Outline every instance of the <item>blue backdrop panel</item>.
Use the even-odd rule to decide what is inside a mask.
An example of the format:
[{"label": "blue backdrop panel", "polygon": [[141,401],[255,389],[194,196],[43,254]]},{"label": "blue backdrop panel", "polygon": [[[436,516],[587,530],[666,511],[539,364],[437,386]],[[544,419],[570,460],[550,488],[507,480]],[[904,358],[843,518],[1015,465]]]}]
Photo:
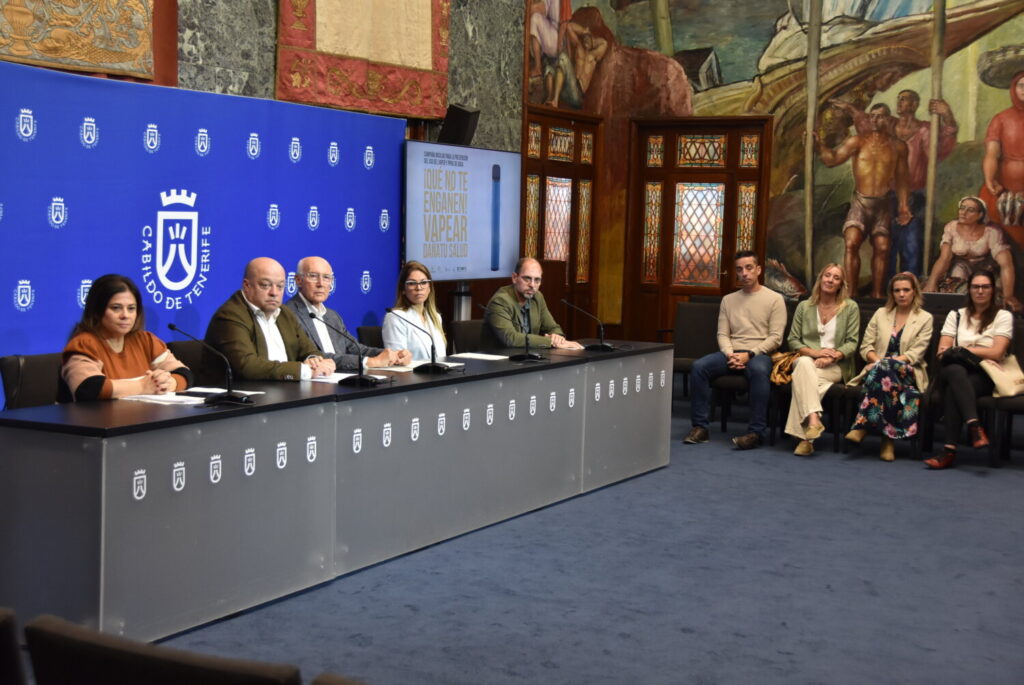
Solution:
[{"label": "blue backdrop panel", "polygon": [[129,275],[142,289],[147,328],[169,340],[168,321],[201,337],[214,310],[240,286],[245,262],[256,256],[276,257],[289,273],[289,295],[294,294],[294,271],[299,258],[316,253],[332,262],[337,285],[328,305],[340,311],[349,326],[380,323],[385,308],[392,304],[399,263],[401,160],[405,124],[402,120],[260,100],[88,78],[0,62],[0,235],[0,355],[60,351],[80,313],[90,280],[110,271]]}]

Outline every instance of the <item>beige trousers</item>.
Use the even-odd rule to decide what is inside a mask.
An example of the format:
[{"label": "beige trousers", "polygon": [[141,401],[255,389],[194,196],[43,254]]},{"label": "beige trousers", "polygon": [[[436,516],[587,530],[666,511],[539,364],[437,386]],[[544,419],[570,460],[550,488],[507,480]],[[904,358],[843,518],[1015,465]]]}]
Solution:
[{"label": "beige trousers", "polygon": [[822,411],[821,399],[831,385],[842,381],[842,371],[837,363],[821,369],[816,367],[812,358],[805,356],[800,356],[794,365],[791,384],[792,396],[785,432],[800,439],[805,439],[804,421],[812,413]]}]

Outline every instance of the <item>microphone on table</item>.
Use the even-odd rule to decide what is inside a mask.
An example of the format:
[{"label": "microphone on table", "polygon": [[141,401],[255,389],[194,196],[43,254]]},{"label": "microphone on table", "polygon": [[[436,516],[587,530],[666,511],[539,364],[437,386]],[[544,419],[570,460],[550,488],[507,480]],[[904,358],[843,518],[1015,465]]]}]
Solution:
[{"label": "microphone on table", "polygon": [[605,352],[614,351],[614,347],[604,341],[604,327],[602,321],[589,312],[575,305],[563,297],[560,302],[596,321],[599,327],[599,343],[590,343],[583,348],[588,351],[603,351]]},{"label": "microphone on table", "polygon": [[364,358],[362,346],[353,336],[345,330],[328,323],[314,312],[309,312],[310,319],[321,322],[327,327],[343,336],[348,340],[354,343],[356,347],[358,357],[357,364],[358,374],[347,377],[338,381],[338,385],[350,385],[356,387],[367,387],[374,386],[382,382],[378,379],[372,377],[365,374],[363,369],[364,365],[363,362]]},{"label": "microphone on table", "polygon": [[413,370],[415,373],[430,374],[444,374],[450,371],[449,367],[436,362],[436,346],[432,334],[426,329],[404,318],[399,316],[389,307],[386,311],[385,317],[390,314],[410,325],[416,329],[425,333],[430,340],[430,363],[416,366]]},{"label": "microphone on table", "polygon": [[224,354],[204,340],[198,338],[184,331],[173,323],[169,323],[168,328],[172,331],[179,333],[199,343],[222,359],[225,365],[225,380],[226,392],[212,394],[204,398],[204,405],[211,406],[226,404],[252,404],[253,400],[250,396],[237,393],[233,391],[233,378],[230,362]]},{"label": "microphone on table", "polygon": [[[524,332],[524,353],[509,356],[509,361],[528,362],[533,362],[545,360],[545,357],[535,353],[530,353],[529,338],[529,333]],[[524,302],[525,315],[529,320],[530,308],[530,300],[528,297]]]}]

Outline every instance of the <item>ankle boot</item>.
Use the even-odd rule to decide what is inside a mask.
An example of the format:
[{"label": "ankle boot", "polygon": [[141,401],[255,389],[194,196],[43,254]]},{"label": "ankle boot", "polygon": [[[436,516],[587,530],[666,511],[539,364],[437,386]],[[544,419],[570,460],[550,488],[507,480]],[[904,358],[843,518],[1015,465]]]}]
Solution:
[{"label": "ankle boot", "polygon": [[955,448],[945,446],[942,453],[926,460],[925,463],[930,469],[945,469],[952,466],[955,460],[956,452]]},{"label": "ankle boot", "polygon": [[859,428],[855,429],[851,429],[845,436],[845,440],[858,444],[862,442],[867,433],[866,429]]},{"label": "ankle boot", "polygon": [[979,421],[973,421],[967,424],[972,445],[975,449],[989,446],[989,440],[985,431],[984,428]]},{"label": "ankle boot", "polygon": [[880,457],[882,460],[890,462],[895,460],[894,444],[893,440],[887,436],[882,436],[881,440]]}]

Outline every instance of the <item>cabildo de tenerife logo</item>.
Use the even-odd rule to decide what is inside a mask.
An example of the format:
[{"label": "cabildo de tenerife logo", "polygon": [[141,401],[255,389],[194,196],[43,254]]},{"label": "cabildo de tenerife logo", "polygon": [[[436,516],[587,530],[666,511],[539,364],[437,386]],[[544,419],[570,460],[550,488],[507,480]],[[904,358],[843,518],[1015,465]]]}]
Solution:
[{"label": "cabildo de tenerife logo", "polygon": [[302,150],[301,142],[299,137],[292,137],[289,146],[289,158],[293,163],[297,163],[301,160]]},{"label": "cabildo de tenerife logo", "polygon": [[195,150],[198,156],[202,157],[209,154],[212,144],[208,129],[204,128],[199,128],[195,137]]},{"label": "cabildo de tenerife logo", "polygon": [[19,139],[25,142],[33,140],[37,133],[37,126],[32,109],[22,108],[16,120],[16,132]]},{"label": "cabildo de tenerife logo", "polygon": [[152,154],[159,150],[161,142],[161,136],[157,124],[151,123],[146,126],[144,134],[143,144],[146,151]]},{"label": "cabildo de tenerife logo", "polygon": [[280,225],[281,218],[280,214],[279,205],[275,203],[270,203],[267,214],[267,226],[272,230],[277,229]]},{"label": "cabildo de tenerife logo", "polygon": [[354,230],[356,226],[356,214],[354,208],[348,207],[345,214],[345,219],[344,221],[346,230],[350,232]]},{"label": "cabildo de tenerife logo", "polygon": [[87,149],[95,148],[99,140],[99,130],[94,117],[85,116],[79,130],[81,144]]},{"label": "cabildo de tenerife logo", "polygon": [[320,226],[320,217],[318,207],[315,205],[311,205],[308,211],[307,223],[309,230],[314,231]]},{"label": "cabildo de tenerife logo", "polygon": [[381,232],[387,232],[390,225],[390,221],[389,210],[385,208],[381,210],[381,213],[379,219],[379,227]]},{"label": "cabildo de tenerife logo", "polygon": [[368,170],[372,169],[375,163],[375,155],[374,150],[372,145],[367,145],[364,151],[363,160],[364,168]]},{"label": "cabildo de tenerife logo", "polygon": [[18,281],[13,294],[14,305],[17,310],[24,312],[29,310],[33,307],[35,299],[35,291],[29,279],[24,279]]},{"label": "cabildo de tenerife logo", "polygon": [[141,268],[144,288],[154,303],[168,310],[180,310],[187,304],[192,304],[204,291],[211,265],[211,226],[200,226],[199,213],[196,209],[197,194],[175,189],[160,193],[161,208],[157,213],[156,227],[147,225],[142,228]]},{"label": "cabildo de tenerife logo", "polygon": [[91,279],[82,279],[76,293],[76,300],[79,308],[84,309],[85,303],[93,282]]},{"label": "cabildo de tenerife logo", "polygon": [[47,211],[48,222],[52,228],[57,229],[63,228],[67,224],[68,218],[68,210],[62,197],[53,197]]},{"label": "cabildo de tenerife logo", "polygon": [[338,143],[335,141],[330,141],[328,149],[328,162],[331,167],[335,167],[339,163],[340,157],[340,151]]},{"label": "cabildo de tenerife logo", "polygon": [[369,270],[364,270],[361,277],[360,286],[361,291],[364,295],[369,293],[371,289],[372,284],[370,272]]},{"label": "cabildo de tenerife logo", "polygon": [[261,144],[258,132],[251,132],[248,137],[246,152],[248,157],[253,160],[259,158],[261,151]]}]

